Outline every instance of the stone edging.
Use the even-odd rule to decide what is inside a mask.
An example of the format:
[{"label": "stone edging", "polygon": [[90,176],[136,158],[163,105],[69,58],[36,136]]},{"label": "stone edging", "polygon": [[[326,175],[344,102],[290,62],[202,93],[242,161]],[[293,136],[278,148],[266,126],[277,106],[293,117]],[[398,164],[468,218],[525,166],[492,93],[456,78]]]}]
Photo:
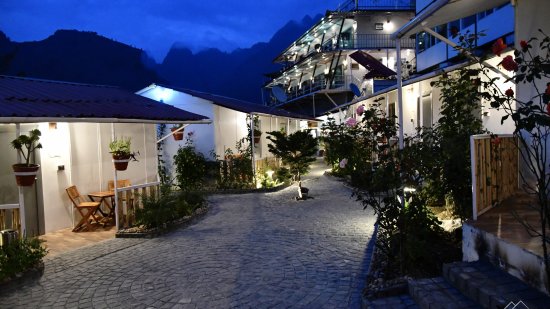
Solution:
[{"label": "stone edging", "polygon": [[284,184],[274,187],[270,188],[250,189],[232,189],[220,190],[204,191],[204,193],[209,194],[238,194],[259,193],[267,193],[276,192],[292,186],[292,183],[288,184]]},{"label": "stone edging", "polygon": [[115,238],[153,238],[167,233],[176,229],[181,228],[187,227],[191,225],[203,217],[207,214],[210,208],[209,206],[204,206],[195,210],[195,212],[190,216],[184,217],[178,220],[167,223],[162,227],[152,229],[141,232],[135,232],[124,230],[119,231],[115,234]]},{"label": "stone edging", "polygon": [[40,261],[39,263],[32,267],[14,275],[13,277],[6,278],[0,282],[0,289],[3,290],[7,289],[8,287],[11,288],[17,287],[27,282],[27,280],[33,280],[38,278],[42,276],[44,272],[44,262]]}]

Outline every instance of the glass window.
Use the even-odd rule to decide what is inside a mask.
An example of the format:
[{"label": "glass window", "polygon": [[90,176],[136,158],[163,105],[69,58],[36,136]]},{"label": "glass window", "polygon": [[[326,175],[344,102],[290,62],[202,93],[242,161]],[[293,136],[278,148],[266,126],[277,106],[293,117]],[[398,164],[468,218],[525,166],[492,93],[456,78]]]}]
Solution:
[{"label": "glass window", "polygon": [[422,97],[422,126],[431,128],[432,126],[432,100],[431,95],[426,96]]},{"label": "glass window", "polygon": [[395,124],[397,119],[396,117],[396,113],[395,102],[391,103],[389,103],[388,108],[388,118]]},{"label": "glass window", "polygon": [[428,43],[428,34],[424,32],[420,32],[417,36],[417,41],[416,39],[417,44],[418,52],[421,52],[428,48],[429,48]]},{"label": "glass window", "polygon": [[460,29],[464,29],[472,25],[476,22],[476,15],[472,15],[462,19],[462,28]]},{"label": "glass window", "polygon": [[448,28],[449,32],[449,37],[454,38],[455,38],[460,31],[460,22],[461,21],[457,20],[450,23],[449,24]]}]

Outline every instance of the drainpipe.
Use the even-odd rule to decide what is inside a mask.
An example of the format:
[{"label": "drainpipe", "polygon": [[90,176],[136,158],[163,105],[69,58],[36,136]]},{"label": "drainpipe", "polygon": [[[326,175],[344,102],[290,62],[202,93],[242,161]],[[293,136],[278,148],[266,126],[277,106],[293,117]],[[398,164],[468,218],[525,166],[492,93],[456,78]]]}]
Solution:
[{"label": "drainpipe", "polygon": [[[118,179],[117,174],[117,170],[112,165],[112,167],[114,171],[114,205],[113,205],[115,213],[115,221],[116,229],[118,232],[119,228],[119,214],[118,207],[119,209],[118,200],[118,196],[117,185]],[[114,123],[111,123],[111,140],[114,141],[115,139],[115,128]]]},{"label": "drainpipe", "polygon": [[[19,208],[20,223],[21,229],[21,233],[20,238],[22,238],[26,236],[26,218],[25,211],[24,194],[23,187],[19,186],[18,186]],[[20,123],[16,123],[16,138],[20,136],[21,132]],[[18,150],[17,152],[17,163],[22,163],[22,159],[21,154]]]},{"label": "drainpipe", "polygon": [[250,123],[251,133],[250,131],[251,137],[250,145],[251,151],[251,156],[253,175],[253,179],[255,183],[256,179],[256,175],[255,158],[254,139],[254,114],[252,113],[250,113]]},{"label": "drainpipe", "polygon": [[398,112],[399,134],[398,138],[399,144],[399,149],[403,149],[404,145],[403,122],[403,108],[402,85],[402,78],[401,55],[401,40],[396,38],[396,47],[397,69],[397,90]]}]

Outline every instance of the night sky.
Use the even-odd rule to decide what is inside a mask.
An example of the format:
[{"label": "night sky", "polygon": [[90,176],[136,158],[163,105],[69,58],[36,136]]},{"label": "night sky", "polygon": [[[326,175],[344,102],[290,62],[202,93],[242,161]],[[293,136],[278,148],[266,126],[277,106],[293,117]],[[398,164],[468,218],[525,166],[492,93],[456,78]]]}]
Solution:
[{"label": "night sky", "polygon": [[52,34],[58,29],[71,29],[93,31],[104,36],[145,50],[158,61],[162,60],[174,42],[190,48],[195,52],[208,47],[215,47],[225,51],[230,51],[239,47],[248,47],[255,43],[268,41],[275,32],[290,20],[300,20],[306,15],[314,16],[319,13],[324,14],[327,9],[334,9],[344,0],[200,0],[196,1],[184,0],[0,0],[0,29],[14,42],[41,40]]}]

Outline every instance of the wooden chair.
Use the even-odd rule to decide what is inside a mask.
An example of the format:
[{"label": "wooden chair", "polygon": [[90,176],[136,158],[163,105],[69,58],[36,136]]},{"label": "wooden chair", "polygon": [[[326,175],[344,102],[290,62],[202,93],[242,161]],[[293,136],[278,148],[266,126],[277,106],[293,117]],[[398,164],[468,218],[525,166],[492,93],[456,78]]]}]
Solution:
[{"label": "wooden chair", "polygon": [[[117,188],[120,188],[127,187],[131,186],[131,183],[129,179],[119,179],[121,180],[117,180]],[[114,180],[109,180],[108,183],[108,191],[114,191]],[[113,207],[111,206],[115,204],[114,198],[115,197],[111,198],[111,205],[108,207]],[[131,201],[133,204],[133,199]]]},{"label": "wooden chair", "polygon": [[85,201],[84,197],[82,197],[75,186],[72,186],[68,188],[67,187],[66,191],[71,201],[75,207],[82,217],[78,224],[74,227],[72,231],[75,232],[83,228],[87,228],[89,230],[91,221],[89,223],[90,218],[94,220],[97,224],[101,221],[96,217],[96,213],[100,205],[100,202],[93,202]]},{"label": "wooden chair", "polygon": [[[117,180],[117,188],[129,187],[131,184],[129,179],[124,179],[120,180]],[[114,182],[113,180],[109,180],[108,183],[108,191],[113,191],[114,189]]]}]

